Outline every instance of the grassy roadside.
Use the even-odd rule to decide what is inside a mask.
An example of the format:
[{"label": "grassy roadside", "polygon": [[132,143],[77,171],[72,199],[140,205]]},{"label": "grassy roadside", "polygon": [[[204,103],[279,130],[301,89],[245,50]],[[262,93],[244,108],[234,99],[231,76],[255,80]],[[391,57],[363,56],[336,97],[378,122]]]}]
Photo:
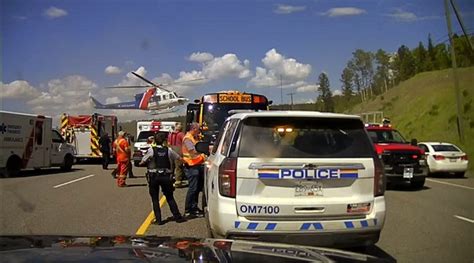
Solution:
[{"label": "grassy roadside", "polygon": [[357,113],[375,111],[383,111],[385,116],[389,117],[394,125],[407,139],[416,138],[419,142],[424,141],[438,141],[454,143],[462,148],[468,155],[471,160],[469,169],[472,175],[474,168],[474,74],[474,67],[462,68],[458,71],[462,101],[462,108],[464,123],[464,143],[460,143],[457,132],[456,117],[456,102],[452,72],[450,69],[445,70],[421,73],[410,79],[401,83],[396,87],[368,102],[359,104],[355,106],[347,112],[356,114]]}]

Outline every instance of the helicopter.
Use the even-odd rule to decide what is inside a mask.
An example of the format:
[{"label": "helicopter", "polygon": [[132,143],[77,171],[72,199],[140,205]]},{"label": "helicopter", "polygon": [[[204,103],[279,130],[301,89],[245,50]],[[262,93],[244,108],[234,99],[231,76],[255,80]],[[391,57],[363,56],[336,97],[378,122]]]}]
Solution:
[{"label": "helicopter", "polygon": [[[108,104],[102,104],[90,94],[89,95],[96,109],[114,109],[127,110],[131,109],[146,110],[150,114],[155,115],[173,112],[178,110],[177,107],[182,105],[189,101],[189,99],[178,95],[174,92],[168,90],[162,87],[167,84],[157,84],[134,72],[130,72],[134,75],[150,85],[126,86],[121,86],[105,87],[108,88],[120,88],[124,89],[149,88],[143,93],[139,93],[135,95],[135,100],[133,101],[124,102]],[[185,82],[197,81],[202,79],[193,79]],[[181,83],[185,83],[183,82],[175,82],[172,84]]]}]

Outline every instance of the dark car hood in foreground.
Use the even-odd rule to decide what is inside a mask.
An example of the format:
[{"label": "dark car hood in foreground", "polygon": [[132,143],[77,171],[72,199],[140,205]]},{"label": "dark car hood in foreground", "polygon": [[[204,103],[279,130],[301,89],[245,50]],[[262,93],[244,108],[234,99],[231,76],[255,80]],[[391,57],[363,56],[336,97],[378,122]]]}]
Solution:
[{"label": "dark car hood in foreground", "polygon": [[218,239],[206,239],[159,237],[154,236],[138,237],[114,236],[75,237],[69,236],[0,236],[0,262],[66,262],[82,262],[125,261],[148,262],[247,262],[295,262],[299,261],[334,262],[381,262],[376,258],[371,256],[338,250],[312,247],[259,242]]}]

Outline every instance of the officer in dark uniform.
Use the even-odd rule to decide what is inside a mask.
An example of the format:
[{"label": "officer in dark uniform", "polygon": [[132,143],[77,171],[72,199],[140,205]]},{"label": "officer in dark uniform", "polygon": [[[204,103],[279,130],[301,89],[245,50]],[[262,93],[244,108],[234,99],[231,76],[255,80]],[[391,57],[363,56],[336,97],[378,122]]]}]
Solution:
[{"label": "officer in dark uniform", "polygon": [[179,210],[173,195],[174,190],[173,183],[173,174],[175,161],[181,157],[171,149],[163,145],[165,139],[163,135],[159,133],[155,135],[155,144],[150,147],[145,155],[142,159],[140,165],[147,164],[147,172],[146,176],[148,181],[149,191],[152,201],[155,218],[153,224],[163,225],[166,222],[161,219],[161,212],[159,202],[159,188],[161,188],[173,215],[171,219],[179,223],[186,221],[182,216]]},{"label": "officer in dark uniform", "polygon": [[102,154],[102,166],[104,170],[107,170],[108,168],[110,156],[110,149],[111,141],[107,132],[105,132],[105,133],[99,140],[100,150]]}]

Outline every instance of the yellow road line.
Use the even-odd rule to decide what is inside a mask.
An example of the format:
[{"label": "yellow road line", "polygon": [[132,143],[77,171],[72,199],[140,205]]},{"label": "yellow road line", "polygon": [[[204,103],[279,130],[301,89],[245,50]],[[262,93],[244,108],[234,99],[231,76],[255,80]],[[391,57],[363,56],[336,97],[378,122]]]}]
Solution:
[{"label": "yellow road line", "polygon": [[[148,229],[151,223],[155,217],[153,211],[151,211],[140,227],[138,229],[136,233],[136,235],[144,235]],[[159,202],[160,208],[165,204],[166,200],[165,196],[162,196]]]}]

